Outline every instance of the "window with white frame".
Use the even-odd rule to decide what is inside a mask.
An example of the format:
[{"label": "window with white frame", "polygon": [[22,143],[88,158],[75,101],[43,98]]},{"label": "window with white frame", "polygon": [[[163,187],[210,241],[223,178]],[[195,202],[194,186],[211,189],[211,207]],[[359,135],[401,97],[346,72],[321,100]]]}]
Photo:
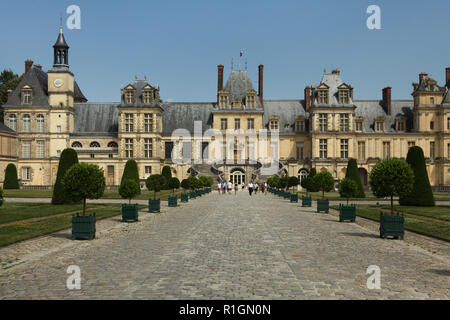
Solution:
[{"label": "window with white frame", "polygon": [[22,158],[31,158],[31,141],[23,141],[22,144]]},{"label": "window with white frame", "polygon": [[234,120],[235,126],[235,130],[240,130],[240,120],[239,118],[235,118],[235,122]]},{"label": "window with white frame", "polygon": [[125,157],[128,158],[133,158],[134,151],[133,140],[128,138],[126,139],[125,140]]},{"label": "window with white frame", "polygon": [[23,126],[22,131],[25,132],[30,132],[30,125],[31,121],[30,116],[29,114],[25,114],[23,117]]},{"label": "window with white frame", "polygon": [[228,128],[228,122],[226,118],[222,118],[221,121],[221,130],[227,130]]},{"label": "window with white frame", "polygon": [[151,113],[147,113],[145,114],[144,115],[144,130],[146,133],[153,132],[153,114]]},{"label": "window with white frame", "polygon": [[133,132],[134,130],[134,115],[131,113],[126,113],[125,116],[125,132]]},{"label": "window with white frame", "polygon": [[44,158],[45,156],[45,141],[41,140],[39,140],[37,141],[36,154],[37,158]]},{"label": "window with white frame", "polygon": [[349,114],[340,114],[340,131],[343,132],[348,132],[349,130]]},{"label": "window with white frame", "polygon": [[248,120],[247,118],[247,126],[248,130],[254,130],[254,120],[253,118],[249,118]]},{"label": "window with white frame", "polygon": [[328,115],[324,113],[320,113],[319,116],[319,131],[324,132],[328,131]]},{"label": "window with white frame", "polygon": [[362,132],[363,130],[363,121],[361,120],[357,120],[355,124],[356,124],[356,126],[355,130],[358,132]]},{"label": "window with white frame", "polygon": [[321,104],[328,104],[328,90],[326,89],[320,89],[318,92],[318,103]]},{"label": "window with white frame", "polygon": [[295,125],[295,131],[298,132],[304,132],[305,130],[305,121],[302,119],[297,119]]},{"label": "window with white frame", "polygon": [[32,89],[28,87],[24,87],[21,92],[22,92],[22,104],[25,105],[31,105],[32,103]]},{"label": "window with white frame", "polygon": [[38,115],[37,116],[37,132],[42,133],[44,132],[44,115],[40,114]]},{"label": "window with white frame", "polygon": [[153,156],[153,142],[151,138],[145,138],[144,141],[144,157],[147,158],[152,158]]},{"label": "window with white frame", "polygon": [[145,89],[142,91],[142,95],[143,103],[146,104],[151,104],[152,100],[152,91],[149,89]]},{"label": "window with white frame", "polygon": [[378,132],[383,132],[384,130],[384,122],[380,120],[378,121],[376,121],[375,124],[375,131]]},{"label": "window with white frame", "polygon": [[339,89],[338,96],[339,94],[339,103],[342,104],[348,104],[349,102],[349,90],[347,89]]},{"label": "window with white frame", "polygon": [[340,142],[340,152],[341,158],[346,159],[348,158],[348,139],[341,139]]},{"label": "window with white frame", "polygon": [[319,142],[319,157],[322,159],[326,159],[327,157],[327,139],[320,139]]},{"label": "window with white frame", "polygon": [[128,104],[134,104],[135,102],[135,91],[133,89],[129,89],[125,91],[125,103]]},{"label": "window with white frame", "polygon": [[11,114],[10,116],[9,114],[9,128],[15,131],[17,131],[17,116],[15,114]]},{"label": "window with white frame", "polygon": [[30,181],[31,179],[31,168],[29,167],[23,167],[22,170],[22,181]]}]

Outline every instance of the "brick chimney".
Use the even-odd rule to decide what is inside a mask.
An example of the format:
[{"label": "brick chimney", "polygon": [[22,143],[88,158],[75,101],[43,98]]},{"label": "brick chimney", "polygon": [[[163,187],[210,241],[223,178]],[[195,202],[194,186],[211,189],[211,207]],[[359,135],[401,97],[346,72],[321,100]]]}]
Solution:
[{"label": "brick chimney", "polygon": [[25,63],[25,73],[27,73],[29,71],[33,64],[33,61],[31,60],[26,60]]},{"label": "brick chimney", "polygon": [[219,65],[217,66],[218,70],[218,92],[222,90],[223,90],[223,73],[224,67],[223,65]]},{"label": "brick chimney", "polygon": [[305,109],[306,112],[309,112],[311,104],[311,90],[309,86],[306,86],[304,90]]},{"label": "brick chimney", "polygon": [[419,85],[420,83],[423,79],[424,77],[428,76],[428,74],[423,72],[419,74]]},{"label": "brick chimney", "polygon": [[450,87],[450,67],[447,67],[446,70],[446,83],[447,87]]},{"label": "brick chimney", "polygon": [[387,87],[382,90],[383,101],[382,102],[382,106],[387,115],[391,115],[391,87]]},{"label": "brick chimney", "polygon": [[261,105],[263,105],[263,69],[264,67],[261,63],[258,68],[259,72],[259,80],[258,87],[259,85],[258,92],[258,97],[259,95]]}]

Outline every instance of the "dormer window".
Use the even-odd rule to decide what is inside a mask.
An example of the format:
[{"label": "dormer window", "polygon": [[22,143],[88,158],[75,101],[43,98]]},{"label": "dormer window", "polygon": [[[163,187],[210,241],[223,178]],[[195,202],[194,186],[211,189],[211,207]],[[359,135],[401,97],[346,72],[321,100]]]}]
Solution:
[{"label": "dormer window", "polygon": [[271,118],[269,122],[269,126],[270,130],[279,130],[279,119],[274,117],[272,118]]},{"label": "dormer window", "polygon": [[246,99],[246,106],[248,109],[252,109],[256,108],[256,92],[253,90],[251,90],[247,92]]},{"label": "dormer window", "polygon": [[219,104],[219,108],[223,109],[227,107],[228,107],[229,103],[229,96],[227,92],[223,91],[219,92],[218,102]]},{"label": "dormer window", "polygon": [[404,132],[406,129],[406,120],[404,118],[400,117],[396,119],[396,125],[395,123],[396,130],[400,132]]},{"label": "dormer window", "polygon": [[22,100],[22,104],[25,105],[31,105],[32,103],[32,91],[31,87],[27,86],[24,86],[21,92]]},{"label": "dormer window", "polygon": [[153,101],[153,93],[151,89],[152,88],[147,87],[143,89],[142,94],[142,100],[143,104],[151,104]]},{"label": "dormer window", "polygon": [[356,119],[355,126],[355,131],[360,132],[364,131],[363,130],[363,121],[362,119],[358,119],[357,121]]},{"label": "dormer window", "polygon": [[135,89],[131,86],[128,86],[124,91],[124,96],[125,104],[134,104],[136,100],[136,93]]},{"label": "dormer window", "polygon": [[339,89],[338,93],[339,99],[339,103],[342,104],[348,104],[350,100],[349,97],[350,97],[348,89]]},{"label": "dormer window", "polygon": [[378,132],[384,132],[384,120],[376,120],[375,123],[374,128],[375,126],[375,131]]},{"label": "dormer window", "polygon": [[295,131],[298,132],[305,132],[305,120],[302,118],[298,118],[297,120],[296,118],[295,127]]},{"label": "dormer window", "polygon": [[318,94],[318,103],[321,104],[328,104],[328,89],[319,89]]}]

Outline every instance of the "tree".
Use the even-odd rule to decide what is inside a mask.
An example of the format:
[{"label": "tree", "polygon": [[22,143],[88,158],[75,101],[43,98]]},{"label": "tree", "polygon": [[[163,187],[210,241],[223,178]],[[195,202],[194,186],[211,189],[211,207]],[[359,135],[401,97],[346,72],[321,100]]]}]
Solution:
[{"label": "tree", "polygon": [[165,184],[163,188],[165,190],[171,189],[170,188],[168,185],[169,181],[172,177],[172,174],[170,166],[164,166],[161,173],[165,180]]},{"label": "tree", "polygon": [[3,190],[0,186],[0,207],[3,205],[4,201],[3,197],[4,195]]},{"label": "tree", "polygon": [[298,186],[299,182],[299,179],[297,177],[293,176],[289,177],[288,183],[288,187],[293,187]]},{"label": "tree", "polygon": [[131,179],[127,179],[123,181],[122,182],[119,188],[119,193],[123,199],[129,199],[129,204],[131,204],[131,200],[139,193],[140,189],[140,185],[135,181]]},{"label": "tree", "polygon": [[214,183],[214,179],[211,177],[207,177],[206,183],[206,187],[212,187],[212,186]]},{"label": "tree", "polygon": [[173,177],[169,179],[168,186],[173,191],[172,194],[174,194],[175,190],[175,189],[179,189],[180,186],[180,182],[178,178],[174,177]]},{"label": "tree", "polygon": [[314,184],[314,177],[316,174],[316,169],[314,168],[313,167],[307,177],[302,179],[301,184],[301,185],[305,190],[306,188],[307,193],[310,192],[317,192],[318,190]]},{"label": "tree", "polygon": [[409,149],[406,161],[412,169],[414,173],[414,183],[413,190],[406,196],[400,197],[399,202],[401,205],[424,206],[435,206],[435,202],[428,176],[423,150],[419,146],[414,146]]},{"label": "tree", "polygon": [[8,164],[5,170],[5,177],[3,187],[5,190],[10,189],[20,189],[19,185],[16,166],[14,164],[10,163],[11,164]]},{"label": "tree", "polygon": [[59,162],[56,180],[53,191],[52,200],[52,204],[70,204],[72,201],[69,195],[65,193],[62,181],[66,173],[73,165],[78,163],[78,159],[77,155],[76,150],[69,148],[63,150],[60,157]]},{"label": "tree", "polygon": [[148,190],[153,191],[154,191],[154,200],[156,200],[156,192],[159,192],[163,187],[165,183],[165,181],[164,177],[160,174],[153,174],[148,177],[146,181],[146,186]]},{"label": "tree", "polygon": [[278,187],[282,189],[284,189],[288,187],[289,179],[289,177],[288,176],[284,176],[280,178],[278,182]]},{"label": "tree", "polygon": [[349,199],[352,198],[356,197],[356,196],[358,192],[358,187],[354,180],[350,178],[346,178],[339,182],[338,187],[339,193],[341,198],[346,198],[347,200],[347,206],[349,203]]},{"label": "tree", "polygon": [[280,178],[278,176],[274,176],[270,178],[269,177],[268,182],[269,186],[271,186],[273,188],[278,188]]},{"label": "tree", "polygon": [[355,197],[360,198],[365,198],[365,193],[362,184],[360,175],[358,169],[357,165],[357,161],[355,159],[351,158],[348,162],[346,171],[346,175],[345,178],[349,178],[353,180],[356,183],[357,187],[357,191]]},{"label": "tree", "polygon": [[189,189],[191,188],[190,181],[187,179],[183,179],[181,182],[181,187],[185,190]]},{"label": "tree", "polygon": [[103,169],[99,168],[97,165],[84,163],[77,163],[71,167],[66,173],[62,181],[65,191],[70,197],[73,202],[83,201],[83,215],[86,211],[86,199],[99,199],[103,194],[106,186],[106,182]]},{"label": "tree", "polygon": [[20,77],[11,70],[3,70],[0,74],[0,122],[4,122],[2,105],[3,105],[7,102],[8,98],[8,91],[11,90],[15,90],[19,84],[23,77],[23,75],[21,76]]},{"label": "tree", "polygon": [[[137,164],[135,160],[128,160],[125,166],[121,180],[121,185],[125,180],[130,179],[134,180],[140,187],[139,173]],[[142,193],[141,192],[140,188],[138,194]]]},{"label": "tree", "polygon": [[391,214],[394,214],[393,198],[394,196],[405,197],[412,191],[414,183],[414,173],[410,166],[404,161],[394,158],[388,159],[378,162],[373,168],[370,174],[369,182],[371,186],[372,191],[376,197],[390,197],[391,201]]},{"label": "tree", "polygon": [[329,172],[325,171],[326,172],[321,172],[313,176],[313,183],[316,188],[320,191],[322,191],[322,200],[324,200],[324,193],[332,190],[334,186],[334,179],[332,175]]},{"label": "tree", "polygon": [[189,176],[188,178],[190,186],[193,190],[198,189],[196,188],[201,188],[201,185],[198,179],[194,176]]}]

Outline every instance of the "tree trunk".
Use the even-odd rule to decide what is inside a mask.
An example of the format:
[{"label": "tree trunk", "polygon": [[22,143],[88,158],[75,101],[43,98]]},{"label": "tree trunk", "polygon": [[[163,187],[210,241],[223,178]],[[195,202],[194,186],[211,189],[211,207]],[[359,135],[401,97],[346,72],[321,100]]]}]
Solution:
[{"label": "tree trunk", "polygon": [[324,200],[324,191],[322,191],[322,200]]},{"label": "tree trunk", "polygon": [[391,215],[394,215],[394,208],[393,201],[393,197],[391,194]]},{"label": "tree trunk", "polygon": [[85,215],[86,211],[86,198],[84,198],[83,201],[83,215]]}]

